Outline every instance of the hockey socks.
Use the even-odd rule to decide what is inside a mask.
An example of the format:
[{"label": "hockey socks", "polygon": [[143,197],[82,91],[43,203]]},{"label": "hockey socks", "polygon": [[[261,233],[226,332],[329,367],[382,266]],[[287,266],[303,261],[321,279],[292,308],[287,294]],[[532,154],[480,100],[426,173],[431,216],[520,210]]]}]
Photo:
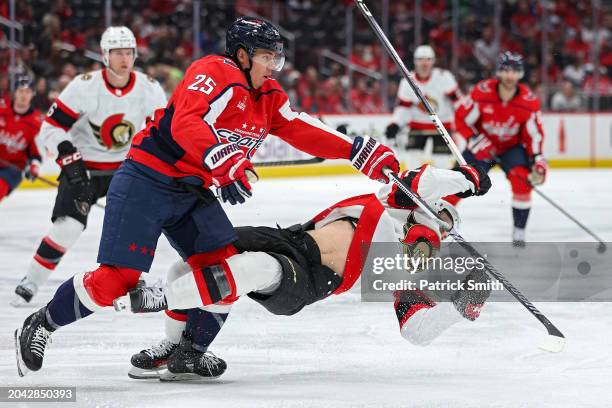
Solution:
[{"label": "hockey socks", "polygon": [[228,313],[214,313],[199,309],[189,309],[187,323],[185,330],[189,337],[191,337],[193,342],[192,347],[201,352],[205,352],[220,331],[228,316]]},{"label": "hockey socks", "polygon": [[76,292],[74,286],[74,277],[63,283],[57,290],[52,299],[47,306],[47,311],[46,316],[48,324],[55,329],[72,323],[93,313],[93,312],[83,305]]}]

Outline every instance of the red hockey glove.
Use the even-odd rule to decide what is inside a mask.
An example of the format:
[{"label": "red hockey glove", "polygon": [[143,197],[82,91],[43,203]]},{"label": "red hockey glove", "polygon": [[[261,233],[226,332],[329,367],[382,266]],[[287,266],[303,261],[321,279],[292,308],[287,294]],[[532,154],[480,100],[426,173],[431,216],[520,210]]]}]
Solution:
[{"label": "red hockey glove", "polygon": [[245,156],[243,152],[237,144],[233,143],[228,144],[221,143],[211,146],[204,155],[204,167],[210,171],[213,183],[217,188],[218,193],[223,202],[228,202],[233,205],[245,202],[245,198],[252,196],[251,189],[250,180],[255,181],[258,179],[251,162]]},{"label": "red hockey glove", "polygon": [[33,159],[28,161],[24,170],[24,177],[31,181],[33,181],[39,176],[40,166],[40,161],[36,159]]},{"label": "red hockey glove", "polygon": [[91,205],[94,201],[93,192],[84,162],[80,153],[70,141],[63,141],[58,146],[58,158],[56,161],[62,170],[59,177],[60,183],[67,183],[72,192],[76,209],[80,214],[85,215],[89,213]]},{"label": "red hockey glove", "polygon": [[531,171],[528,177],[529,181],[533,186],[537,186],[542,184],[545,182],[548,169],[548,165],[546,161],[540,156],[535,156],[534,163],[531,168]]},{"label": "red hockey glove", "polygon": [[486,194],[491,187],[491,181],[487,173],[481,166],[475,165],[466,165],[453,169],[454,170],[460,172],[465,176],[467,180],[473,183],[475,188],[473,192],[469,190],[456,194],[457,197],[466,198],[472,196],[480,196]]},{"label": "red hockey glove", "polygon": [[393,151],[388,147],[381,144],[369,136],[363,137],[358,136],[354,140],[350,157],[351,162],[354,167],[372,179],[385,183],[389,183],[389,178],[383,174],[383,168],[388,167],[395,173],[399,172],[399,163]]},{"label": "red hockey glove", "polygon": [[478,160],[485,160],[489,161],[492,160],[492,154],[495,155],[496,151],[491,141],[484,135],[475,135],[470,137],[467,141],[467,148],[474,156]]}]

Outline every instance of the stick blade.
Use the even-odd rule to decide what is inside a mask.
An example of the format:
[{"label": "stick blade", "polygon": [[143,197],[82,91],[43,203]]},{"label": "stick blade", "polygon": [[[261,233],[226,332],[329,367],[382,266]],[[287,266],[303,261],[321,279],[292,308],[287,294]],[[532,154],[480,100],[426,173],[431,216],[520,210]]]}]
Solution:
[{"label": "stick blade", "polygon": [[545,337],[544,341],[540,344],[539,348],[549,352],[555,353],[559,353],[563,350],[565,345],[566,339],[562,337],[550,334]]}]

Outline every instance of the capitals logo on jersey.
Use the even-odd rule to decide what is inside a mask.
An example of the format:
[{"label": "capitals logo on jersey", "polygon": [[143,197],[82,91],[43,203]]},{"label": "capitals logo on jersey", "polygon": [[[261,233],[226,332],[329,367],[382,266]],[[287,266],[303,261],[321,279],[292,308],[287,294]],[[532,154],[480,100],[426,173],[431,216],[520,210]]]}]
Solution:
[{"label": "capitals logo on jersey", "polygon": [[135,133],[135,126],[129,121],[124,119],[125,115],[121,113],[110,116],[99,126],[90,121],[89,122],[94,135],[100,144],[110,150],[116,150],[121,149],[130,143]]},{"label": "capitals logo on jersey", "polygon": [[217,133],[223,142],[228,143],[235,143],[242,147],[248,149],[246,156],[251,159],[253,153],[260,147],[267,133],[266,127],[258,127],[252,124],[247,124],[245,121],[242,126],[233,130],[225,129],[217,129]]}]

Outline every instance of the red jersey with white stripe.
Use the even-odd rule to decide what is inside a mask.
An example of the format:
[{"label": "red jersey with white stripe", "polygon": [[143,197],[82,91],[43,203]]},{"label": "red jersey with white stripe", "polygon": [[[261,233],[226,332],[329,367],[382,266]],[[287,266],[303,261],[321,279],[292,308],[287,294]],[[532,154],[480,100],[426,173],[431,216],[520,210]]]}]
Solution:
[{"label": "red jersey with white stripe", "polygon": [[[458,101],[461,96],[457,83],[453,75],[450,71],[438,68],[434,68],[428,78],[419,78],[414,72],[412,74],[419,88],[427,99],[439,118],[447,129],[451,129],[455,107],[454,109],[454,103]],[[399,126],[407,126],[409,130],[418,131],[423,131],[436,133],[436,129],[427,111],[410,86],[407,80],[403,78],[400,82],[397,95],[398,103],[393,112],[393,122]]]},{"label": "red jersey with white stripe", "polygon": [[89,169],[113,169],[118,167],[125,157],[135,134],[144,127],[147,118],[151,119],[155,110],[166,106],[166,96],[159,83],[141,72],[131,72],[129,82],[122,88],[115,88],[109,82],[107,76],[113,74],[104,69],[76,76],[61,93],[49,110],[41,131],[41,141],[53,154],[57,154],[57,145],[65,140],[71,141],[82,155]]},{"label": "red jersey with white stripe", "polygon": [[466,139],[474,135],[483,134],[492,142],[497,154],[502,154],[511,147],[520,144],[524,146],[530,158],[542,153],[542,147],[544,134],[541,122],[540,102],[534,93],[524,84],[519,84],[517,94],[508,102],[502,102],[498,94],[499,79],[489,79],[480,82],[476,85],[469,96],[455,114],[455,121],[456,131]]},{"label": "red jersey with white stripe", "polygon": [[[19,114],[15,112],[10,104],[0,109],[0,159],[10,163],[23,170],[28,160],[34,159],[41,160],[39,152],[35,142],[35,137],[38,135],[42,122],[43,115],[38,110],[31,108],[24,114]],[[7,167],[6,164],[0,162],[0,168]]]},{"label": "red jersey with white stripe", "polygon": [[296,113],[291,109],[287,95],[274,79],[266,79],[259,89],[250,88],[243,73],[232,60],[224,56],[212,55],[195,61],[188,69],[184,78],[175,90],[166,108],[155,111],[154,120],[136,136],[127,157],[163,174],[178,178],[192,176],[200,178],[205,186],[211,186],[210,173],[204,168],[203,157],[210,147],[219,143],[236,143],[250,160],[269,134],[279,137],[298,149],[315,156],[330,159],[349,158],[353,140],[304,113]]},{"label": "red jersey with white stripe", "polygon": [[[423,212],[410,201],[402,205],[398,203],[397,196],[398,190],[395,184],[390,183],[381,188],[377,194],[369,194],[352,197],[341,201],[331,206],[317,215],[312,219],[315,229],[321,228],[335,221],[348,217],[358,220],[350,246],[344,268],[343,280],[341,284],[333,293],[338,294],[349,290],[360,277],[364,263],[369,256],[376,256],[361,250],[367,245],[374,242],[388,243],[387,245],[396,244],[398,253],[402,253],[402,247],[399,241],[404,239],[404,225],[412,211]],[[462,174],[456,171],[436,168],[426,165],[413,171],[415,176],[411,178],[411,188],[426,202],[431,205],[443,197],[465,191],[466,185],[466,179]],[[438,229],[436,222],[431,221],[428,226],[433,229]],[[411,171],[405,171],[398,176],[405,179]]]}]

